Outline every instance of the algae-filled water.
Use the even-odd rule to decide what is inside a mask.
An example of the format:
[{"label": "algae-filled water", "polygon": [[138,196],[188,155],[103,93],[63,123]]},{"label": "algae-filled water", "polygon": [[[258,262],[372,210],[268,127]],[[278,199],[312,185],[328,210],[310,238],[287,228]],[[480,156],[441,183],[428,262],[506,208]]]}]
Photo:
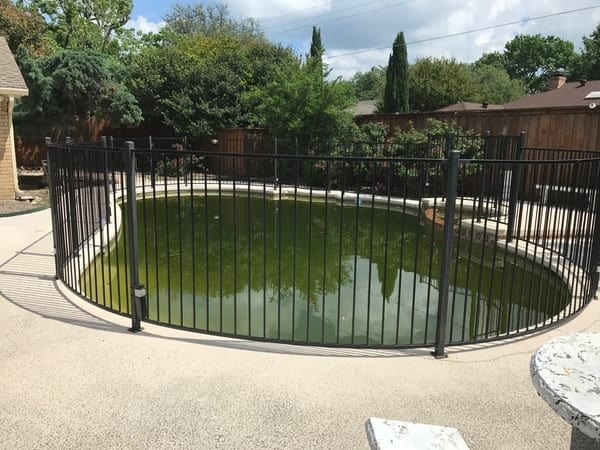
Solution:
[{"label": "algae-filled water", "polygon": [[[287,341],[350,345],[404,345],[433,343],[435,338],[441,236],[429,222],[421,224],[416,216],[380,208],[288,199],[273,200],[249,196],[196,195],[142,200],[137,201],[140,278],[148,291],[149,321],[219,333]],[[569,295],[565,284],[551,271],[498,249],[457,240],[452,257],[451,284],[447,330],[450,342],[461,342],[498,334],[536,324],[558,313],[566,304]],[[96,302],[121,312],[128,312],[128,275],[125,263],[126,233],[121,232],[118,241],[93,262],[80,279],[85,294]]]}]

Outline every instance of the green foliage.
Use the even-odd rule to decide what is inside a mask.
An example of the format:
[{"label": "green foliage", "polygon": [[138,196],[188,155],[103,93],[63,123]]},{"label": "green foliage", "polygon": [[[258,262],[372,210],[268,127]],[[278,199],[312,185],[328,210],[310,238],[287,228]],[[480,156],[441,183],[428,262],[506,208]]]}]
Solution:
[{"label": "green foliage", "polygon": [[479,93],[476,79],[473,73],[466,64],[460,63],[453,59],[439,58],[424,58],[416,61],[410,68],[411,109],[419,111],[433,111],[460,101],[477,101]]},{"label": "green foliage", "polygon": [[409,68],[407,56],[407,47],[403,32],[400,32],[394,41],[392,54],[390,55],[386,75],[386,80],[384,92],[382,112],[390,113],[405,112],[409,112]]},{"label": "green foliage", "polygon": [[380,66],[376,66],[365,72],[357,72],[350,81],[355,85],[356,97],[360,100],[376,100],[381,102],[383,98],[383,93],[385,85],[386,73],[386,68]]},{"label": "green foliage", "polygon": [[327,81],[323,79],[323,67],[318,61],[308,58],[307,63],[292,62],[276,68],[275,78],[263,88],[255,88],[246,97],[246,101],[257,115],[253,124],[269,128],[274,134],[298,136],[308,149],[314,144],[328,142],[333,137],[343,133],[351,122],[351,115],[346,109],[354,103],[352,86],[339,80]]},{"label": "green foliage", "polygon": [[521,80],[515,79],[511,79],[507,72],[502,68],[492,65],[474,64],[472,68],[478,89],[478,94],[475,101],[486,102],[492,104],[503,104],[518,99],[526,94],[526,89],[524,84]]},{"label": "green foliage", "polygon": [[243,99],[249,90],[263,87],[274,78],[277,66],[296,60],[289,49],[272,44],[261,38],[245,39],[223,34],[212,36],[199,35],[180,38],[175,44],[145,49],[135,56],[129,86],[138,99],[146,117],[156,117],[176,133],[198,136],[214,133],[218,128],[246,126],[255,121],[256,114]]},{"label": "green foliage", "polygon": [[46,24],[42,16],[35,11],[31,11],[23,7],[14,4],[10,1],[4,0],[0,2],[0,35],[5,36],[12,52],[16,54],[18,46],[22,45],[32,54],[39,56],[43,56],[49,52],[49,44],[45,35],[46,29]]},{"label": "green foliage", "polygon": [[196,5],[176,3],[165,17],[165,25],[162,35],[168,41],[175,41],[181,38],[196,36],[211,36],[226,35],[243,39],[263,37],[260,27],[257,22],[252,19],[234,20],[231,16],[227,5],[221,3],[204,5],[200,3]]},{"label": "green foliage", "polygon": [[312,37],[310,49],[310,57],[315,58],[321,60],[324,52],[324,48],[322,44],[321,37],[320,29],[313,26],[312,31]]},{"label": "green foliage", "polygon": [[506,69],[511,78],[517,78],[524,82],[527,90],[531,93],[542,91],[546,89],[547,81],[547,75],[553,71],[562,68],[570,70],[577,59],[573,43],[554,36],[544,36],[538,35],[519,35],[505,45],[504,55],[506,59]]},{"label": "green foliage", "polygon": [[580,58],[576,62],[575,66],[572,72],[575,77],[596,80],[600,79],[600,23],[593,32],[588,36],[583,36],[583,50]]},{"label": "green foliage", "polygon": [[133,6],[133,0],[32,0],[28,2],[22,2],[31,11],[44,17],[48,27],[48,37],[55,42],[56,46],[61,49],[78,50],[91,50],[97,52],[117,55],[119,51],[119,43],[115,36],[129,19]]},{"label": "green foliage", "polygon": [[141,120],[141,112],[135,99],[118,80],[117,64],[102,55],[90,52],[62,51],[37,61],[30,57],[22,47],[18,54],[18,61],[31,93],[16,106],[14,116],[17,128],[21,131],[45,133],[54,128],[77,132],[84,139],[88,137],[84,135],[85,124],[91,116],[109,121],[113,125],[123,125],[130,126],[137,125]]},{"label": "green foliage", "polygon": [[478,60],[474,62],[472,66],[475,71],[483,67],[491,66],[496,68],[505,70],[506,64],[506,58],[505,54],[496,51],[489,53],[484,53]]}]

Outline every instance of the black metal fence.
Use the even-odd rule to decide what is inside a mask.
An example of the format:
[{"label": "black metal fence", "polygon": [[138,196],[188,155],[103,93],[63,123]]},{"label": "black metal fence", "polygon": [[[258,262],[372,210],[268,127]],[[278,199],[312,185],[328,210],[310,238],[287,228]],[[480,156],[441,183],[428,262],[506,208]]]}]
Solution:
[{"label": "black metal fence", "polygon": [[133,142],[92,145],[48,143],[49,175],[57,276],[80,295],[108,309],[132,316],[132,330],[139,330],[143,320],[215,334],[301,344],[382,347],[435,346],[435,356],[444,356],[445,346],[512,337],[550,326],[582,309],[596,293],[600,244],[598,180],[600,157],[597,153],[523,149],[521,137],[482,137],[477,159],[465,159],[456,151],[424,158],[321,156],[287,154],[199,152],[185,148],[135,148]]}]

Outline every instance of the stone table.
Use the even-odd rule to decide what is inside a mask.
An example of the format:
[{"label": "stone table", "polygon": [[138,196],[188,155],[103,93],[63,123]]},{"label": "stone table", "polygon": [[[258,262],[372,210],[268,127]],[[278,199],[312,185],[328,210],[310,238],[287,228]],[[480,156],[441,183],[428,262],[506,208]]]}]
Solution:
[{"label": "stone table", "polygon": [[533,384],[539,395],[565,420],[591,440],[600,441],[600,334],[579,333],[559,337],[551,340],[539,348],[533,355],[531,359],[530,372]]}]

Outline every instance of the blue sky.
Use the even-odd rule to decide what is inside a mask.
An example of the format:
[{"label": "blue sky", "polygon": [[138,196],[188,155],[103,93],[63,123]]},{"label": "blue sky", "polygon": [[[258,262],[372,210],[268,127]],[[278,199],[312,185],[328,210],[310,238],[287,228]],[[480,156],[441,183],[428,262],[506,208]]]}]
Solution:
[{"label": "blue sky", "polygon": [[[269,39],[291,46],[300,54],[307,53],[313,24],[320,27],[328,63],[335,74],[350,78],[356,71],[364,71],[373,66],[386,64],[393,40],[399,31],[405,32],[410,60],[426,56],[455,58],[470,63],[483,53],[502,49],[505,43],[518,34],[551,34],[570,40],[580,48],[582,36],[591,34],[600,21],[600,3],[592,0],[537,0],[525,2],[520,0],[284,0],[228,0],[228,4],[233,17],[253,17],[260,22]],[[174,2],[145,0],[135,0],[131,24],[145,31],[156,29]],[[539,17],[550,14],[560,14],[546,19],[534,19],[515,24],[447,38],[431,40],[432,38]],[[215,3],[203,1],[182,1],[179,3]],[[564,13],[579,8],[591,8],[584,11]],[[426,42],[409,44],[422,39]]]}]

